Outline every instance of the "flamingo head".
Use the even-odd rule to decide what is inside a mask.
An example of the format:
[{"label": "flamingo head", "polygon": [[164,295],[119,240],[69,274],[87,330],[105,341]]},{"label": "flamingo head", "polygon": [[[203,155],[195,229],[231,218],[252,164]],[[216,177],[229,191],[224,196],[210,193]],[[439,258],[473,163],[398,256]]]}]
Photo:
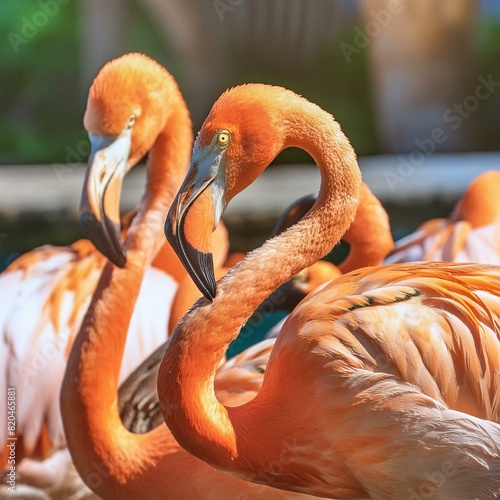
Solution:
[{"label": "flamingo head", "polygon": [[148,57],[141,54],[134,53],[125,55],[109,62],[102,68],[90,88],[84,120],[84,124],[89,136],[91,147],[80,206],[80,222],[84,233],[104,255],[119,267],[124,267],[126,262],[125,249],[120,237],[120,215],[119,206],[122,182],[125,175],[149,150],[164,127],[167,118],[168,100],[167,86],[173,84],[173,79],[163,67]]},{"label": "flamingo head", "polygon": [[257,178],[281,150],[288,146],[286,138],[287,121],[283,119],[283,111],[287,111],[287,100],[301,99],[292,92],[282,88],[260,84],[247,84],[226,91],[213,106],[200,131],[194,145],[190,169],[170,209],[165,226],[165,233],[169,242],[176,252],[193,280],[206,298],[213,300],[216,294],[216,288],[210,243],[210,236],[230,200]]},{"label": "flamingo head", "polygon": [[500,172],[496,171],[486,171],[478,176],[472,181],[461,199],[457,204],[451,217],[453,221],[466,221],[470,223],[472,227],[476,228],[500,222],[500,206],[499,202],[500,196]]}]

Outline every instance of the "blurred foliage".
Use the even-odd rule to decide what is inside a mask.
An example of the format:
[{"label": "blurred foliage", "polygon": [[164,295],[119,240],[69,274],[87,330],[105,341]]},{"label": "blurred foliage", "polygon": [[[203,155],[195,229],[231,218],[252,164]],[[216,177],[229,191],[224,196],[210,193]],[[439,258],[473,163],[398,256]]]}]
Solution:
[{"label": "blurred foliage", "polygon": [[[57,13],[44,17],[43,0],[36,2],[29,0],[2,0],[0,4],[0,76],[2,90],[0,97],[0,164],[62,163],[67,161],[69,151],[74,150],[82,140],[87,141],[82,122],[86,99],[86,91],[80,89],[79,32],[78,3],[72,0],[59,6]],[[165,53],[165,48],[151,28],[149,21],[140,6],[133,3],[131,15],[133,22],[128,34],[129,47],[124,47],[124,52],[138,50],[152,55]],[[31,28],[36,34],[29,39],[22,34]],[[33,22],[34,16],[38,16],[39,28]]]},{"label": "blurred foliage", "polygon": [[[363,51],[348,64],[339,47],[338,39],[320,50],[316,56],[309,61],[308,65],[300,70],[280,71],[279,73],[268,68],[261,68],[257,65],[250,65],[235,61],[232,65],[233,73],[231,85],[249,81],[256,81],[280,86],[285,81],[288,88],[316,103],[323,108],[333,114],[352,143],[358,155],[376,154],[379,150],[376,134],[369,85],[368,65],[366,59],[367,51]],[[281,163],[310,162],[308,154],[298,148],[282,151],[277,161]]]},{"label": "blurred foliage", "polygon": [[[484,17],[479,34],[477,42],[478,64],[478,72],[486,77],[491,73],[495,82],[500,81],[500,22],[498,17]],[[481,143],[484,150],[499,150],[500,148],[498,141],[500,126],[500,92],[491,93],[487,106],[480,106],[477,117],[481,124],[479,129]]]},{"label": "blurred foliage", "polygon": [[[87,139],[82,124],[82,118],[85,105],[85,91],[79,88],[80,83],[78,2],[58,3],[58,12],[50,16],[43,10],[44,0],[37,2],[29,0],[2,0],[0,4],[0,49],[0,75],[3,90],[0,94],[0,164],[44,163],[74,161],[68,152]],[[337,117],[359,154],[377,153],[377,148],[367,85],[366,62],[363,53],[348,65],[336,44],[322,49],[304,70],[278,73],[240,60],[233,60],[230,85],[251,81],[259,81],[287,86],[318,103]],[[127,46],[122,52],[137,50],[163,60],[174,61],[169,68],[174,74],[181,74],[180,65],[165,46],[139,2],[133,2]],[[310,161],[305,153],[296,150],[280,155],[279,162]],[[25,37],[26,29],[35,30],[35,35],[29,38]],[[35,17],[41,24],[38,28],[33,22]]]},{"label": "blurred foliage", "polygon": [[[78,84],[77,35],[75,27],[76,9],[75,1],[59,6],[59,11],[51,16],[45,13],[46,24],[42,25],[44,11],[39,3],[28,0],[18,0],[0,2],[0,26],[1,38],[0,77],[3,89],[0,95],[1,118],[0,123],[0,163],[64,161],[62,145],[75,143],[82,139],[80,122],[81,104],[76,100]],[[34,16],[38,16],[39,28],[33,22]],[[35,33],[30,39],[22,34],[32,34],[29,30]]]},{"label": "blurred foliage", "polygon": [[[0,5],[0,78],[2,90],[0,94],[0,164],[68,162],[68,151],[87,139],[82,124],[86,90],[81,88],[79,53],[79,19],[78,2],[71,0],[61,5],[55,0],[1,0]],[[287,86],[314,101],[329,111],[338,119],[359,155],[375,154],[380,151],[375,128],[369,86],[367,51],[362,51],[348,64],[339,47],[339,41],[352,39],[352,18],[329,45],[322,48],[306,67],[289,71],[261,66],[254,61],[242,60],[241,56],[231,61],[227,86],[249,81],[258,81]],[[132,2],[127,45],[122,52],[134,50],[145,52],[157,59],[169,61],[169,69],[179,77],[182,89],[182,65],[165,45],[140,2]],[[478,41],[478,71],[485,76],[491,73],[500,76],[499,60],[500,56],[500,23],[497,16],[482,18]],[[500,107],[500,94],[494,94],[490,105],[482,107],[474,118],[487,126],[479,131],[484,149],[499,149],[495,142],[500,122],[500,115],[494,112]],[[297,149],[281,153],[278,162],[296,162],[311,161],[306,154]],[[29,24],[37,33],[22,43],[16,43],[16,36],[22,36]],[[58,5],[58,12],[52,15],[44,14],[44,6],[47,2]],[[41,24],[39,28],[33,24],[35,17]]]}]

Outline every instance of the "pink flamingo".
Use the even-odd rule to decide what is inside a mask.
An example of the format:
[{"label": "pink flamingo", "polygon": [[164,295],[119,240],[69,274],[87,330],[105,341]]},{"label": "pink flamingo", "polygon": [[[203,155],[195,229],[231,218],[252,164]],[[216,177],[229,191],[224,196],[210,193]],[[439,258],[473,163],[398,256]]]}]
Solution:
[{"label": "pink flamingo", "polygon": [[[353,149],[333,117],[314,104],[283,88],[255,84],[237,87],[224,93],[215,103],[195,142],[190,170],[170,210],[166,227],[167,236],[205,296],[183,318],[176,328],[158,373],[158,390],[163,417],[181,447],[214,467],[246,480],[303,493],[334,498],[406,499],[427,480],[429,472],[439,471],[446,479],[432,486],[435,498],[496,498],[500,492],[500,405],[498,399],[500,364],[500,266],[427,264],[366,268],[342,276],[304,299],[285,322],[270,357],[261,390],[254,399],[238,407],[223,406],[214,393],[214,373],[228,346],[258,304],[276,288],[329,251],[348,228],[357,210],[361,176]],[[310,153],[322,173],[321,189],[315,207],[295,225],[251,253],[216,284],[210,262],[209,235],[229,201],[256,178],[283,148],[298,146]]]}]

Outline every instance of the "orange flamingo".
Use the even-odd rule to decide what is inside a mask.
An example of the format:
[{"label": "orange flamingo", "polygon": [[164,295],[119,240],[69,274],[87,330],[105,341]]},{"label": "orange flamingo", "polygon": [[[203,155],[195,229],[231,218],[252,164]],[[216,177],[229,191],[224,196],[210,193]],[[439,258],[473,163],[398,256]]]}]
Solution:
[{"label": "orange flamingo", "polygon": [[[158,390],[163,417],[181,447],[213,466],[250,481],[299,492],[334,498],[398,499],[411,497],[436,471],[443,480],[431,482],[435,498],[496,498],[500,492],[500,408],[498,396],[500,376],[500,267],[444,264],[404,265],[362,269],[340,277],[303,300],[286,321],[272,351],[260,393],[248,403],[235,407],[224,406],[214,394],[213,375],[223,355],[257,305],[277,287],[328,252],[341,237],[356,213],[361,176],[353,149],[332,116],[300,96],[282,88],[255,84],[237,87],[224,93],[215,103],[195,142],[190,170],[170,210],[166,225],[166,235],[206,297],[184,316],[173,335],[158,374]],[[313,157],[322,174],[321,189],[315,206],[302,220],[246,257],[215,285],[209,261],[209,234],[229,201],[256,178],[282,149],[290,146],[302,147]]]},{"label": "orange flamingo", "polygon": [[[0,312],[0,392],[6,402],[8,387],[15,387],[17,403],[16,424],[16,445],[17,487],[29,496],[40,490],[54,496],[70,497],[74,494],[83,497],[86,489],[72,468],[70,457],[65,447],[65,438],[59,408],[59,394],[68,355],[107,259],[87,240],[80,240],[67,247],[44,246],[20,257],[0,276],[1,307]],[[188,275],[170,246],[164,243],[145,274],[130,324],[119,377],[121,381],[166,338],[170,307],[178,282]],[[156,63],[140,54],[129,54],[112,62],[103,69],[90,92],[89,106],[93,106],[93,99],[100,98],[102,107],[119,105],[128,72],[133,74],[138,93],[147,91],[149,79],[160,79],[158,86],[169,85],[171,77]],[[118,217],[119,184],[114,176],[123,177],[124,171],[106,172],[112,166],[99,160],[112,159],[117,150],[102,149],[110,139],[91,134],[92,149],[83,205],[88,205],[89,196],[97,217],[105,221]],[[6,487],[3,483],[8,469],[7,426],[7,412],[0,413],[0,495]],[[228,247],[227,231],[223,227],[216,237],[216,264],[221,265],[226,256]],[[150,161],[161,166],[164,159],[163,149],[169,145],[160,142]],[[130,160],[125,169],[131,168],[146,150],[147,143],[142,143]],[[122,239],[137,213],[133,211],[122,219]],[[118,244],[120,227],[114,223],[112,233]],[[186,143],[192,141],[192,132],[186,132]],[[108,89],[96,96],[98,86]],[[121,248],[117,253],[122,259],[124,255]],[[148,131],[136,126],[141,134]],[[156,112],[152,112],[156,119],[162,120]],[[120,142],[126,147],[123,137]]]},{"label": "orange flamingo", "polygon": [[412,234],[398,241],[394,249],[387,258],[387,263],[393,263],[425,260],[429,261],[474,262],[489,264],[500,264],[500,171],[487,171],[476,178],[470,185],[457,205],[449,219],[434,219],[426,222]]},{"label": "orange flamingo", "polygon": [[[379,265],[393,246],[388,214],[366,184],[361,183],[360,201],[354,220],[343,237],[344,241],[350,243],[350,254],[338,267],[326,261],[319,261],[305,269],[283,285],[259,306],[257,313],[263,313],[277,308],[290,312],[304,297],[323,284],[353,269],[373,265]],[[129,376],[120,389],[119,403],[122,419],[129,429],[135,432],[144,432],[157,426],[162,422],[156,385],[158,369],[168,345],[168,340]],[[169,326],[169,333],[173,331],[178,321],[200,296],[199,290],[188,276],[180,284],[172,305]],[[281,216],[272,232],[273,237],[299,220],[312,208],[317,196],[309,195],[298,200],[289,206]],[[249,348],[240,355],[244,358],[249,357],[258,372],[263,372],[267,363],[265,356],[259,355],[260,365],[256,364],[252,356],[255,348]],[[276,338],[282,325],[281,321],[267,333],[267,338]],[[217,279],[221,277],[229,270],[226,262],[225,266],[214,270]],[[242,329],[236,340],[238,352],[242,351],[241,344],[245,344],[245,338],[238,342],[245,333]],[[219,398],[222,372],[220,370],[216,380]],[[255,344],[256,336],[250,327],[252,344]],[[265,353],[270,354],[272,345],[266,345]],[[226,363],[220,367],[226,369],[234,365]],[[233,264],[235,265],[245,256],[243,255]],[[230,369],[229,375],[234,377],[234,372]]]},{"label": "orange flamingo", "polygon": [[[343,241],[350,243],[351,254],[338,267],[326,261],[319,261],[305,269],[283,285],[258,307],[256,322],[260,322],[258,315],[277,308],[291,312],[304,297],[323,284],[337,277],[350,270],[371,265],[379,265],[393,246],[388,214],[366,184],[361,183],[360,202],[354,220],[343,237]],[[157,390],[157,375],[160,364],[168,345],[168,340],[135,370],[120,387],[119,398],[120,415],[128,429],[135,432],[147,432],[163,422],[159,406]],[[239,387],[231,377],[235,377],[233,369],[234,364],[240,365],[243,359],[249,359],[250,368],[254,376],[258,373],[263,373],[273,344],[262,343],[246,350],[232,362],[221,365],[216,378],[218,399],[221,398],[222,376],[233,387]],[[178,321],[201,295],[198,289],[190,277],[186,277],[180,284],[172,305],[168,331],[172,333]],[[312,208],[317,196],[309,195],[298,200],[286,208],[272,232],[273,237],[299,220]],[[226,262],[223,267],[214,269],[217,280],[245,256],[241,255],[231,266]],[[277,336],[282,325],[281,321],[267,333],[266,337],[271,339]],[[240,344],[246,344],[245,339],[238,341],[246,333],[242,329],[236,340],[238,352],[243,351]],[[250,328],[252,344],[256,344],[256,336]],[[253,358],[255,349],[261,350],[258,359]]]},{"label": "orange flamingo", "polygon": [[[258,309],[263,312],[279,309],[290,311],[307,295],[324,283],[353,270],[367,266],[380,265],[391,250],[394,244],[391,233],[388,214],[366,184],[362,183],[360,191],[360,201],[354,220],[341,240],[351,245],[346,259],[337,266],[323,260],[316,262],[303,270],[282,286],[261,304]],[[188,274],[180,283],[173,301],[169,321],[169,335],[171,335],[180,319],[202,294]],[[298,200],[285,209],[272,232],[273,237],[302,218],[312,208],[317,196],[309,195]],[[224,266],[215,269],[215,279],[220,279],[232,267],[242,260],[245,255],[241,256],[229,266],[227,260]],[[275,332],[270,335],[275,336]]]},{"label": "orange flamingo", "polygon": [[[146,193],[123,246],[116,234],[112,203],[108,208],[108,220],[96,209],[84,216],[87,226],[100,248],[118,261],[126,256],[123,269],[107,262],[69,357],[61,390],[60,404],[67,444],[77,470],[86,484],[102,498],[175,498],[226,499],[263,497],[273,499],[296,498],[295,494],[258,486],[217,471],[180,448],[164,424],[145,434],[135,434],[126,429],[119,416],[117,394],[119,372],[133,310],[147,269],[164,240],[163,233],[164,216],[187,170],[191,148],[191,125],[185,103],[173,79],[163,68],[146,75],[144,64],[134,64],[130,71],[118,70],[115,81],[93,84],[84,123],[91,134],[117,137],[116,142],[128,135],[131,145],[122,161],[127,164],[151,147],[148,165]],[[238,404],[252,398],[262,381],[261,356],[272,340],[262,345],[220,369],[221,397],[230,405],[229,397]],[[103,154],[102,168],[112,168],[118,161],[111,161],[116,152],[117,143],[111,143]],[[99,206],[90,195],[81,205],[84,211]],[[132,129],[128,128],[133,114],[137,117]],[[108,72],[117,66],[108,66]],[[113,188],[119,190],[119,182]]]},{"label": "orange flamingo", "polygon": [[[394,246],[387,212],[366,184],[362,183],[360,187],[359,205],[356,212],[355,218],[341,239],[350,246],[347,256],[337,267],[330,267],[327,262],[321,260],[304,269],[291,280],[277,289],[283,291],[284,297],[292,299],[286,309],[290,311],[307,295],[324,283],[344,274],[362,267],[380,265]],[[288,227],[297,222],[312,208],[316,200],[316,196],[308,196],[296,201],[298,205],[289,207],[284,213],[286,223],[280,220],[278,224]],[[275,230],[273,236],[279,234]]]}]

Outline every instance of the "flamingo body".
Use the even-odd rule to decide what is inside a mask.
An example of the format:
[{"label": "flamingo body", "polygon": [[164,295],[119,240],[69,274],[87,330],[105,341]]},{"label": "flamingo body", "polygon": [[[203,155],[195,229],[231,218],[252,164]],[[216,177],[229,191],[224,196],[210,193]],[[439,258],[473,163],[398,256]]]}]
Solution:
[{"label": "flamingo body", "polygon": [[[7,388],[14,387],[16,391],[16,447],[17,483],[35,491],[42,490],[54,497],[68,497],[74,494],[85,496],[90,494],[73,469],[69,453],[65,452],[66,442],[60,414],[59,393],[69,353],[105,263],[105,258],[87,241],[81,240],[68,247],[42,247],[19,258],[0,276],[0,327],[2,342],[0,352],[0,389],[7,401]],[[159,269],[149,268],[146,273],[132,318],[120,372],[120,380],[124,379],[138,363],[165,340],[169,311],[177,286],[172,278]],[[7,449],[7,412],[0,417],[2,451]],[[2,458],[2,468],[6,466],[6,454]],[[161,316],[155,313],[159,310],[166,311]]]},{"label": "flamingo body", "polygon": [[386,259],[386,263],[391,263],[417,261],[475,262],[489,264],[500,264],[500,207],[498,201],[500,197],[500,172],[494,171],[489,171],[480,175],[473,181],[457,204],[449,219],[434,219],[425,223],[414,233],[398,241],[394,249]]},{"label": "flamingo body", "polygon": [[[368,494],[370,498],[407,498],[412,491],[417,491],[426,471],[437,470],[446,461],[454,465],[448,484],[436,489],[436,498],[474,498],[483,483],[485,490],[480,498],[495,498],[500,492],[499,402],[498,398],[500,337],[499,317],[500,269],[496,267],[431,265],[423,264],[364,269],[341,277],[305,299],[285,322],[270,358],[262,391],[244,410],[256,419],[244,420],[246,425],[263,426],[263,420],[276,419],[273,409],[275,405],[281,408],[283,418],[275,420],[275,442],[296,443],[293,466],[285,471],[296,476],[285,480],[301,486],[300,491],[331,497],[349,498]],[[474,470],[473,480],[459,477],[471,461],[484,462]],[[294,390],[293,398],[281,389],[283,377]],[[277,453],[275,449],[256,469],[276,460]],[[307,410],[300,410],[300,420],[289,420],[286,415],[297,414],[305,399]],[[305,344],[308,348],[307,360],[299,354]],[[320,485],[329,481],[336,489],[324,489]],[[313,424],[318,421],[328,423],[328,429]],[[324,452],[318,453],[318,442]]]},{"label": "flamingo body", "polygon": [[[94,182],[86,184],[81,206],[86,229],[115,264],[107,262],[100,277],[70,354],[62,386],[60,399],[62,419],[69,450],[77,470],[88,486],[101,498],[144,498],[233,499],[238,497],[280,499],[302,497],[296,494],[253,484],[217,471],[183,450],[164,425],[142,434],[131,433],[120,418],[117,394],[120,368],[132,315],[146,272],[164,242],[162,231],[165,215],[187,169],[192,141],[191,123],[186,105],[172,76],[156,62],[140,54],[128,54],[109,63],[101,70],[92,87],[85,117],[86,128],[108,146],[90,157],[88,176]],[[124,243],[116,236],[116,201],[124,168],[149,149],[146,192]],[[238,374],[247,371],[246,385],[236,380],[234,385],[226,372],[224,388],[226,394],[235,394],[242,401],[252,397],[258,387],[262,370],[252,370],[252,361],[246,357],[245,365],[233,365]],[[110,166],[114,167],[109,187],[102,186],[101,175],[105,180]],[[112,210],[101,210],[107,202]],[[122,412],[125,421],[130,419]]]},{"label": "flamingo body", "polygon": [[459,221],[452,223],[447,221],[435,220],[430,224],[425,224],[414,233],[398,241],[393,253],[387,258],[386,263],[392,263],[418,261],[476,262],[488,264],[500,264],[500,224],[493,224],[481,227],[475,228],[467,221]]},{"label": "flamingo body", "polygon": [[[500,268],[494,266],[423,263],[368,268],[350,272],[308,295],[285,321],[269,360],[261,389],[254,399],[237,407],[223,406],[215,396],[213,382],[218,362],[256,306],[275,289],[328,252],[349,227],[358,207],[361,177],[353,149],[332,116],[288,89],[250,83],[227,91],[217,100],[203,125],[194,146],[190,170],[170,209],[165,227],[167,237],[205,296],[179,321],[158,372],[158,391],[163,417],[181,447],[215,467],[249,481],[306,494],[335,498],[407,499],[416,494],[435,470],[445,479],[432,483],[433,499],[497,498],[500,494],[500,436],[498,386],[500,378]],[[299,222],[251,253],[215,284],[207,255],[209,232],[233,196],[253,182],[279,152],[289,146],[301,147],[311,154],[322,174],[321,188],[315,205]]]}]

